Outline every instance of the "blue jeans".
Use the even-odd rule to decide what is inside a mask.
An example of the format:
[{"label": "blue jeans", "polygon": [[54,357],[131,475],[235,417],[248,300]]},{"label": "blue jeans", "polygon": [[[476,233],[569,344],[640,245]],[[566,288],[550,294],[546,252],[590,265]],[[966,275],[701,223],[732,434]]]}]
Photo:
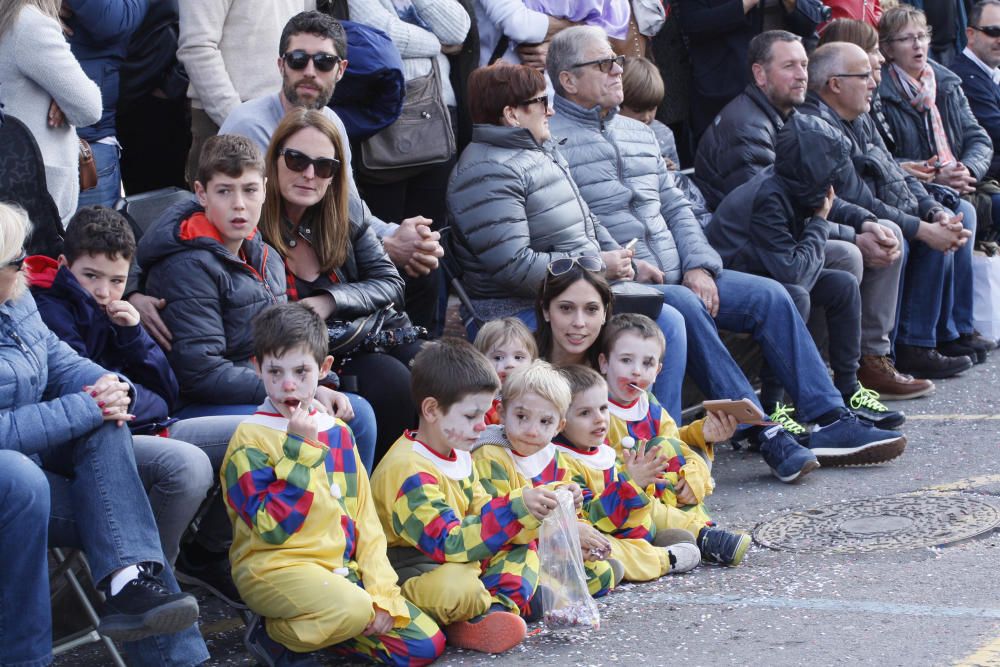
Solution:
[{"label": "blue jeans", "polygon": [[145,435],[135,435],[133,439],[134,453],[140,478],[146,491],[157,527],[166,562],[173,565],[178,553],[180,540],[213,485],[215,478],[209,457],[193,443],[176,439]]},{"label": "blue jeans", "polygon": [[15,667],[37,667],[50,664],[52,636],[47,559],[47,528],[49,519],[50,491],[45,475],[35,463],[19,452],[0,449],[0,532],[4,537],[0,542],[0,664]]},{"label": "blue jeans", "polygon": [[[347,422],[353,432],[358,452],[367,470],[371,471],[376,447],[377,424],[374,412],[370,404],[362,397],[356,394],[345,392],[355,413],[354,418]],[[259,406],[246,404],[240,405],[214,404],[190,404],[175,413],[175,417],[185,420],[197,417],[232,415],[252,415]],[[171,435],[181,439],[185,439],[176,433],[172,426]],[[213,466],[221,465],[221,457],[217,462],[213,457]],[[221,451],[224,456],[225,449]]]},{"label": "blue jeans", "polygon": [[120,197],[121,189],[120,156],[119,148],[113,145],[92,142],[91,147],[97,169],[98,181],[95,188],[81,192],[78,198],[78,208],[93,205],[113,207]]},{"label": "blue jeans", "polygon": [[[824,363],[796,307],[785,288],[769,278],[726,270],[717,279],[720,307],[714,321],[696,294],[682,285],[656,285],[664,293],[664,301],[682,315],[688,344],[686,363],[687,373],[706,397],[713,399],[732,399],[749,398],[760,405],[753,388],[720,339],[718,329],[750,334],[759,345],[771,370],[792,397],[802,418],[807,421],[844,406],[843,399],[831,381]],[[670,356],[671,346],[668,341],[668,356],[658,382],[667,374],[667,363],[678,364]]]},{"label": "blue jeans", "polygon": [[[49,543],[53,546],[64,546],[82,549],[86,554],[95,582],[104,582],[112,573],[128,565],[145,562],[163,566],[165,562],[152,512],[136,470],[131,435],[126,428],[107,423],[86,435],[47,452],[41,458],[50,489]],[[197,665],[210,657],[196,624],[178,633],[156,636],[124,644],[131,665]],[[165,566],[159,574],[170,591],[179,591],[170,566]]]},{"label": "blue jeans", "polygon": [[[972,333],[972,257],[973,243],[971,239],[964,247],[953,253],[944,253],[933,249],[919,241],[910,239],[903,283],[898,324],[897,343],[911,346],[930,347],[956,339],[960,333]],[[962,199],[955,212],[964,214],[963,225],[975,235],[976,219],[974,207]]]},{"label": "blue jeans", "polygon": [[[663,366],[651,390],[657,400],[679,425],[681,417],[681,397],[687,354],[687,336],[684,325],[684,320],[680,313],[672,307],[664,305],[656,321],[657,325],[663,333],[666,341],[666,348]],[[537,320],[534,310],[526,310],[514,314],[533,332],[537,327]],[[477,332],[473,331],[469,335],[474,337]]]}]

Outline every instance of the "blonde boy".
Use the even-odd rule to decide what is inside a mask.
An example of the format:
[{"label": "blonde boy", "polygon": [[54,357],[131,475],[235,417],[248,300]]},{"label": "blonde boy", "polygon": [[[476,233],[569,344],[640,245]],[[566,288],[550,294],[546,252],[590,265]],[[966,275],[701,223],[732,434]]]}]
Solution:
[{"label": "blonde boy", "polygon": [[[565,423],[564,417],[571,401],[570,389],[564,378],[547,362],[537,360],[514,371],[504,382],[504,397],[501,409],[503,433],[497,444],[485,444],[474,451],[473,459],[484,488],[495,497],[509,493],[512,489],[536,486],[553,489],[567,485],[581,504],[583,499],[578,486],[567,479],[567,469],[552,441]],[[578,524],[589,591],[595,597],[606,595],[621,579],[623,572],[621,563],[606,560],[612,547],[607,539],[582,520]]]},{"label": "blonde boy", "polygon": [[319,380],[329,371],[333,358],[327,355],[327,329],[320,316],[302,304],[283,304],[264,311],[254,320],[255,366],[268,395],[256,413],[241,424],[231,440],[222,468],[222,490],[235,535],[231,550],[233,578],[244,600],[259,617],[250,624],[246,636],[247,647],[261,665],[292,660],[299,654],[329,647],[346,656],[394,664],[427,665],[444,651],[444,637],[432,619],[403,598],[386,553],[386,541],[376,513],[366,472],[356,451],[352,432],[342,421],[316,409],[315,396]]},{"label": "blonde boy", "polygon": [[483,419],[499,387],[499,378],[489,362],[466,341],[446,338],[427,345],[415,358],[410,374],[414,401],[419,407],[419,429],[405,432],[390,449],[371,476],[378,515],[388,539],[391,557],[401,575],[403,594],[441,623],[450,644],[494,654],[516,646],[526,635],[526,626],[521,614],[528,614],[537,583],[538,557],[532,546],[541,519],[557,506],[556,494],[544,488],[517,488],[493,499],[482,486],[469,452],[486,426]]},{"label": "blonde boy", "polygon": [[[646,488],[656,498],[661,507],[654,510],[654,521],[658,528],[682,528],[695,534],[704,560],[735,566],[741,561],[750,543],[750,536],[732,533],[716,528],[703,503],[705,497],[712,492],[714,485],[707,463],[713,456],[713,443],[730,438],[738,425],[734,417],[721,413],[713,413],[679,430],[672,419],[646,388],[652,385],[661,368],[665,345],[663,335],[652,320],[642,315],[629,313],[612,316],[604,328],[598,364],[607,381],[611,416],[608,441],[620,454],[623,449],[622,439],[628,436],[635,443],[657,439],[666,462],[658,480]],[[680,509],[683,513],[671,512],[670,508]],[[692,446],[701,451],[695,453]]]}]

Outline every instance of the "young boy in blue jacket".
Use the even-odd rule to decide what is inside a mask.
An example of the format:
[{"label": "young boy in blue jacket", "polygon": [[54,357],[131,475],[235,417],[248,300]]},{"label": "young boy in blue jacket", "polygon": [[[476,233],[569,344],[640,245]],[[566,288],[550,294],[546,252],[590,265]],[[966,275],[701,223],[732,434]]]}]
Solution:
[{"label": "young boy in blue jacket", "polygon": [[[43,320],[50,329],[80,355],[127,379],[133,393],[131,429],[137,466],[154,511],[165,556],[171,564],[177,558],[182,535],[206,497],[214,479],[211,461],[201,447],[224,449],[240,418],[212,418],[178,421],[169,417],[178,395],[178,384],[163,352],[140,325],[139,313],[122,297],[136,245],[130,226],[119,213],[101,206],[87,206],[76,212],[66,229],[63,252],[57,260],[38,255],[26,259],[26,275]],[[231,603],[239,603],[227,574],[220,573],[220,580],[207,587]]]}]

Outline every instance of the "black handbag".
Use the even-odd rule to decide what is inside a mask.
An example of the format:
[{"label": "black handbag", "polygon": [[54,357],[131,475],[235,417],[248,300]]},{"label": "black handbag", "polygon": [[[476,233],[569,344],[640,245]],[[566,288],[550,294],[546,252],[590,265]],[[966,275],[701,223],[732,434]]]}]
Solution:
[{"label": "black handbag", "polygon": [[664,297],[662,292],[652,286],[632,281],[621,281],[611,284],[613,299],[612,309],[613,314],[624,313],[635,313],[644,315],[655,321],[659,316],[664,304]]},{"label": "black handbag", "polygon": [[405,314],[397,313],[392,305],[352,320],[331,320],[327,321],[328,335],[328,353],[341,363],[357,352],[385,351],[399,345],[429,338],[427,330],[423,327],[413,326]]},{"label": "black handbag", "polygon": [[364,180],[377,184],[393,183],[405,180],[433,165],[445,162],[455,154],[456,147],[449,109],[442,99],[439,67],[436,58],[432,58],[432,68],[430,74],[406,81],[406,93],[401,115],[395,122],[361,143],[361,159],[358,171]]}]

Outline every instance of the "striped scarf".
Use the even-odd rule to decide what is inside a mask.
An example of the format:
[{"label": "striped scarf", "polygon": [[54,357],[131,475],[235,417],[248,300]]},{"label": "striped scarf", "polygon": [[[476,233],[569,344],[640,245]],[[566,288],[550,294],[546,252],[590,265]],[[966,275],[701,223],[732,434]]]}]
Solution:
[{"label": "striped scarf", "polygon": [[926,63],[917,80],[912,77],[896,64],[891,64],[889,71],[894,81],[913,107],[920,113],[929,112],[930,124],[928,129],[930,142],[936,149],[938,159],[942,164],[954,163],[956,159],[951,149],[936,102],[936,80],[931,66]]}]

